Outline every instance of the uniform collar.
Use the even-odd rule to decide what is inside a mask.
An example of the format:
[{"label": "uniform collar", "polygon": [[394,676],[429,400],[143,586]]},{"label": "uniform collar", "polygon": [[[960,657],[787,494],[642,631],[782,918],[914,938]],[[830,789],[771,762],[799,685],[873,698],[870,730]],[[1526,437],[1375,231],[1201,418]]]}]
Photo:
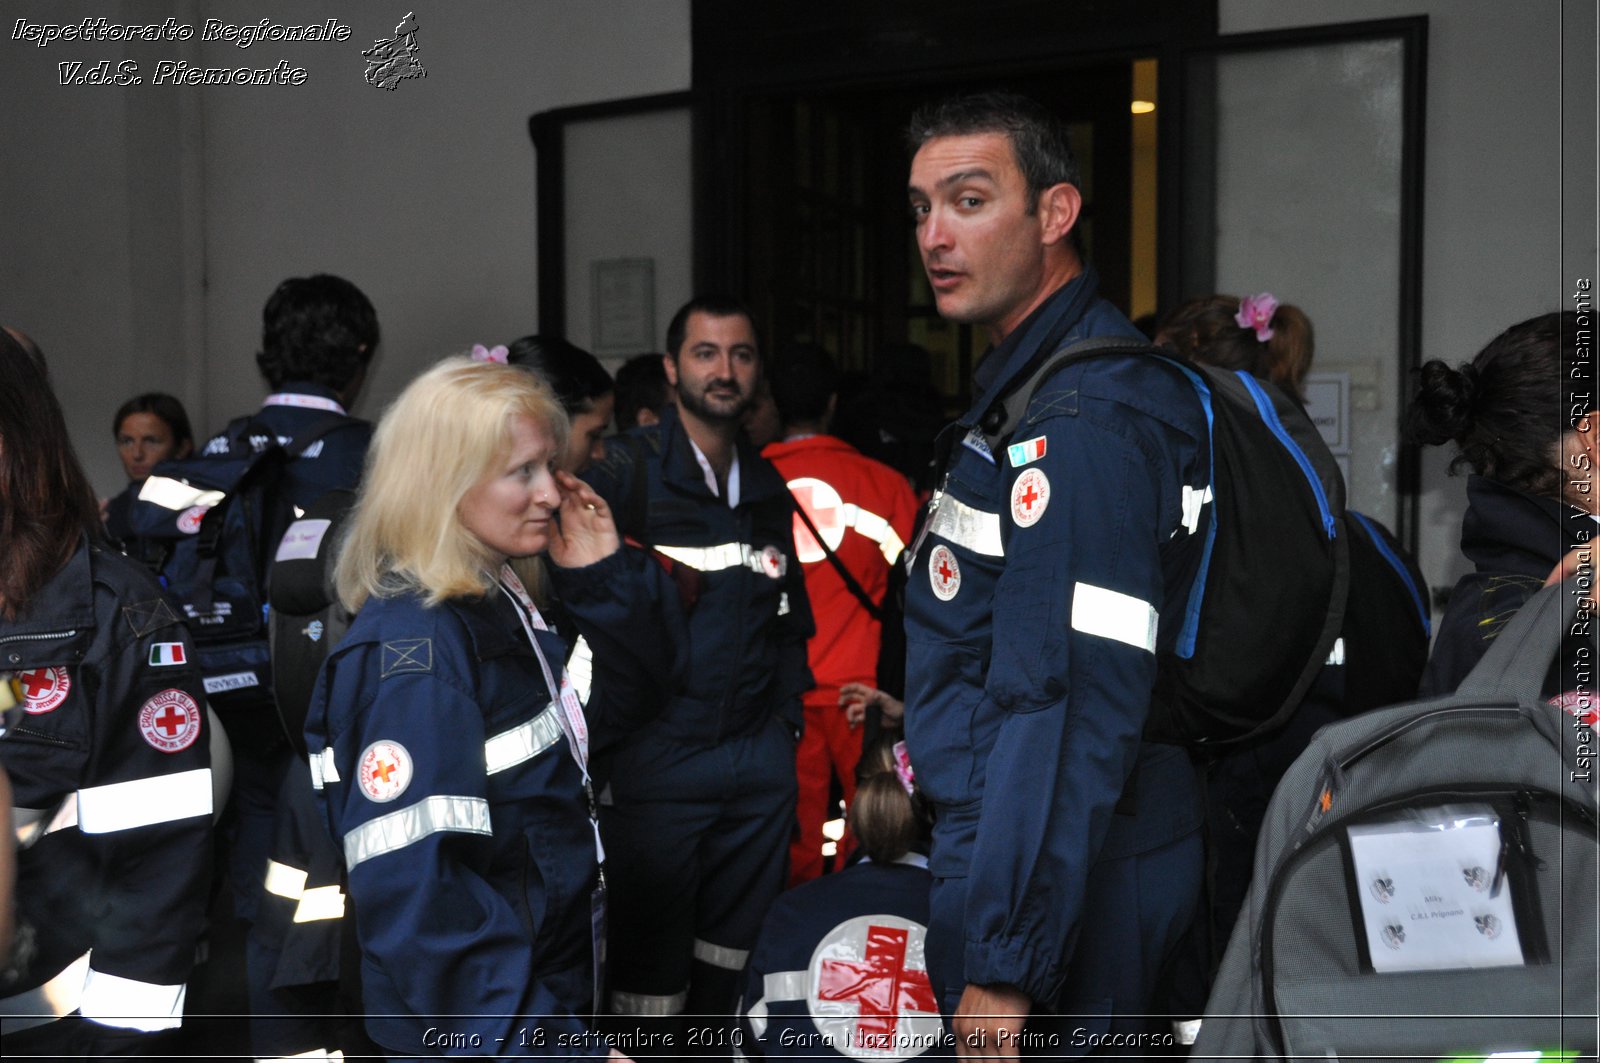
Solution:
[{"label": "uniform collar", "polygon": [[1593,526],[1586,514],[1555,499],[1532,496],[1484,476],[1471,475],[1467,482],[1468,508],[1462,523],[1461,550],[1479,571],[1507,571],[1542,579],[1560,559],[1568,545],[1577,541],[1578,530],[1591,530]]},{"label": "uniform collar", "polygon": [[[677,488],[686,492],[722,501],[708,487],[691,440],[682,424],[675,406],[670,406],[663,412],[659,426],[663,450],[663,477]],[[736,461],[733,468],[739,474],[738,503],[742,505],[772,497],[786,490],[783,480],[741,432],[736,443]]]},{"label": "uniform collar", "polygon": [[1086,263],[1082,272],[1058,289],[983,357],[974,373],[975,392],[982,396],[974,408],[980,412],[986,410],[1007,384],[1025,373],[1035,358],[1045,356],[1057,349],[1079,324],[1098,295],[1098,273],[1092,265]]},{"label": "uniform collar", "polygon": [[857,449],[844,440],[830,434],[816,434],[786,439],[768,444],[761,452],[763,457],[771,460],[802,452],[828,451],[846,453],[858,453]]}]

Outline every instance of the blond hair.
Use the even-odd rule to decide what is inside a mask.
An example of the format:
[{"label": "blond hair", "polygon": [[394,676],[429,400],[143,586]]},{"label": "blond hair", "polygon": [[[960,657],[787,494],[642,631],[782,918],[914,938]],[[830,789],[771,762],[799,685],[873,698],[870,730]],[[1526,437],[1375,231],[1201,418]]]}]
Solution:
[{"label": "blond hair", "polygon": [[[562,454],[569,429],[567,417],[550,389],[531,373],[516,367],[459,356],[445,359],[415,379],[387,409],[377,427],[367,455],[362,487],[339,548],[334,571],[335,590],[345,607],[355,612],[371,597],[387,597],[403,591],[421,592],[430,606],[455,597],[480,596],[494,587],[494,553],[460,522],[458,508],[463,496],[508,454],[512,419],[524,415],[551,437],[554,455]],[[528,559],[511,564],[531,587],[538,583],[536,561]]]}]

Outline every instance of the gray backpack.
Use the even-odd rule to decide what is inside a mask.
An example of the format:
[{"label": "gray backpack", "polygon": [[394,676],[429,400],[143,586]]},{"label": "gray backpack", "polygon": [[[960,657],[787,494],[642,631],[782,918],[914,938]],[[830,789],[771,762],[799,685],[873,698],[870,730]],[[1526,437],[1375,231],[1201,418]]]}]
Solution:
[{"label": "gray backpack", "polygon": [[1593,724],[1540,698],[1541,683],[1556,652],[1596,655],[1587,619],[1574,622],[1575,596],[1553,586],[1536,596],[1514,617],[1454,695],[1377,710],[1323,728],[1286,774],[1271,799],[1258,841],[1248,897],[1227,948],[1192,1055],[1193,1059],[1483,1059],[1495,1052],[1549,1060],[1596,1052],[1597,968],[1597,826]]}]

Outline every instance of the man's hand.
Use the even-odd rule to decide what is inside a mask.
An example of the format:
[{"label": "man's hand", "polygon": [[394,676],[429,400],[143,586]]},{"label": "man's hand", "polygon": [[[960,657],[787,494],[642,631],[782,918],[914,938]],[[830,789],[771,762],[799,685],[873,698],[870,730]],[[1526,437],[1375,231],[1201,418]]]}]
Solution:
[{"label": "man's hand", "polygon": [[1031,1000],[1025,993],[1012,986],[1000,984],[986,986],[967,984],[953,1018],[952,1025],[957,1057],[963,1060],[991,1059],[1018,1059],[1020,1055],[1020,1037],[1031,1009]]},{"label": "man's hand", "polygon": [[605,501],[587,484],[569,473],[558,471],[555,475],[562,497],[558,521],[553,523],[548,550],[551,562],[562,568],[577,568],[592,564],[614,553],[620,547],[620,539],[611,513]]}]

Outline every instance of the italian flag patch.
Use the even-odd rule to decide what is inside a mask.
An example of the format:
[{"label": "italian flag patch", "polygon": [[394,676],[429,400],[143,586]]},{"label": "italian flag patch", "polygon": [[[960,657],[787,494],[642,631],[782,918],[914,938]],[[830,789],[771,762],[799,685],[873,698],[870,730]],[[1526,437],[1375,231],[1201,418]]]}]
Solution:
[{"label": "italian flag patch", "polygon": [[168,642],[152,644],[148,664],[153,667],[181,665],[186,663],[185,647],[182,642]]},{"label": "italian flag patch", "polygon": [[1046,454],[1046,437],[1041,436],[1019,443],[1010,445],[1007,449],[1008,457],[1012,467],[1019,467],[1040,459]]}]

